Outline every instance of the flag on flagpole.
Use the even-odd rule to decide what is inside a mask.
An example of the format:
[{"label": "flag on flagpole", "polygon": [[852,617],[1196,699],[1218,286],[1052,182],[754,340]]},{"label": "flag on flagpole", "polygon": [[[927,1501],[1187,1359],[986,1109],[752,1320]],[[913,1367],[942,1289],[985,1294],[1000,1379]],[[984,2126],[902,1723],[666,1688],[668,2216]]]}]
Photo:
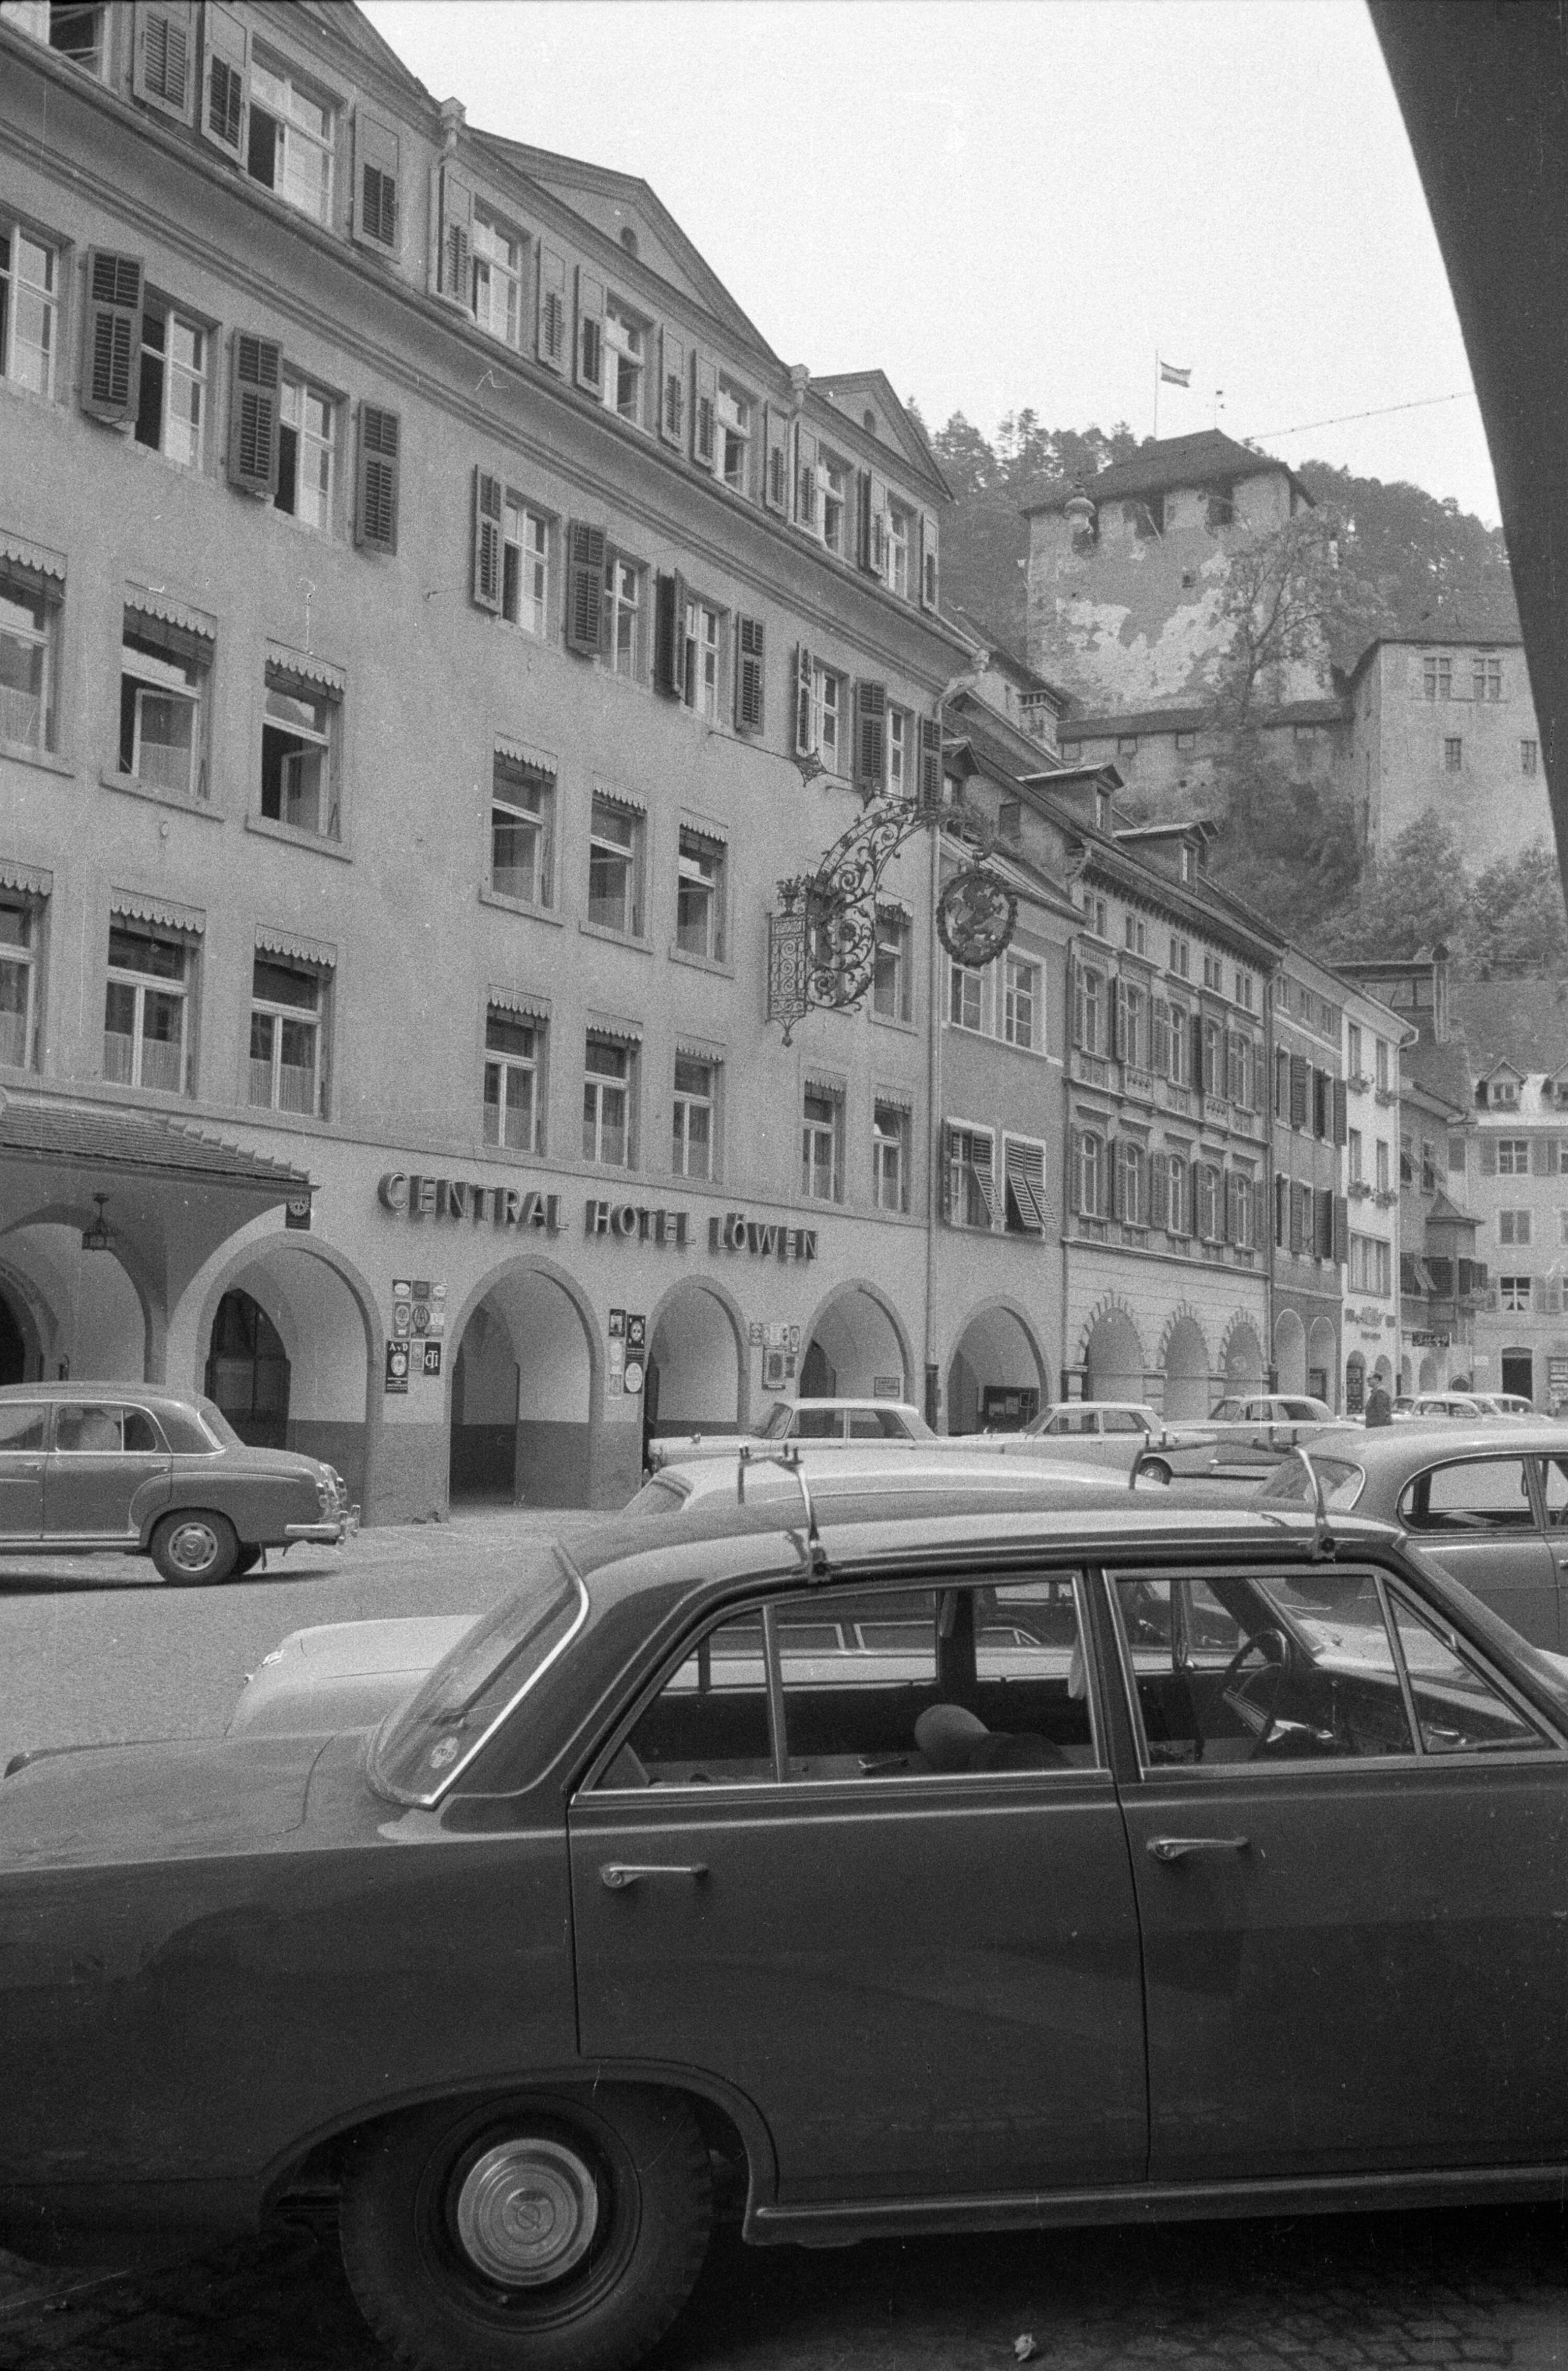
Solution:
[{"label": "flag on flagpole", "polygon": [[1160,359],[1158,364],[1160,382],[1185,388],[1190,386],[1192,367],[1179,368]]}]

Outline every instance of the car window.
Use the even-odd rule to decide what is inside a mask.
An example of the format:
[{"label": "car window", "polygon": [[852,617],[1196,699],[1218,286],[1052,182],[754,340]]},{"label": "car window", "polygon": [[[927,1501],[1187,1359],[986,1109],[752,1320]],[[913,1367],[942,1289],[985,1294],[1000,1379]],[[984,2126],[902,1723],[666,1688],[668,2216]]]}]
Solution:
[{"label": "car window", "polygon": [[1548,1526],[1554,1528],[1568,1527],[1568,1456],[1542,1460],[1539,1468],[1543,1487]]},{"label": "car window", "polygon": [[1400,1516],[1413,1531],[1465,1533],[1530,1529],[1535,1521],[1528,1490],[1526,1460],[1516,1457],[1457,1462],[1435,1468],[1414,1478],[1401,1496]]},{"label": "car window", "polygon": [[685,1487],[660,1476],[652,1476],[645,1483],[622,1511],[628,1516],[678,1512],[686,1503],[688,1493]]},{"label": "car window", "polygon": [[1413,1751],[1391,1640],[1372,1575],[1316,1567],[1300,1575],[1117,1576],[1116,1600],[1136,1698],[1145,1763],[1152,1766],[1374,1757]]},{"label": "car window", "polygon": [[157,1427],[148,1412],[138,1407],[127,1406],[122,1411],[122,1447],[127,1453],[161,1453],[164,1444]]},{"label": "car window", "polygon": [[1221,1401],[1213,1410],[1213,1421],[1240,1421],[1243,1416],[1243,1404],[1236,1399],[1227,1399]]},{"label": "car window", "polygon": [[[1321,1482],[1326,1509],[1348,1510],[1355,1505],[1364,1482],[1362,1469],[1348,1460],[1321,1455],[1309,1449],[1313,1472]],[[1298,1456],[1288,1455],[1269,1475],[1256,1494],[1260,1499],[1311,1507],[1316,1496],[1311,1477]]]},{"label": "car window", "polygon": [[[821,1592],[806,1607],[778,1606],[766,1628],[761,1611],[732,1615],[699,1639],[640,1717],[597,1782],[599,1787],[836,1782],[966,1776],[997,1770],[1058,1771],[1092,1764],[1095,1754],[1075,1580],[1068,1575],[986,1586]],[[769,1708],[767,1626],[772,1632],[783,1729],[775,1738]]]},{"label": "car window", "polygon": [[792,1431],[793,1437],[803,1439],[835,1439],[842,1437],[842,1412],[830,1406],[805,1404],[797,1406]]},{"label": "car window", "polygon": [[866,1409],[848,1411],[848,1437],[853,1440],[906,1439],[908,1435],[905,1422],[891,1409]]},{"label": "car window", "polygon": [[84,1403],[60,1405],[56,1410],[55,1450],[67,1454],[120,1453],[123,1447],[122,1410],[117,1405]]},{"label": "car window", "polygon": [[225,1447],[237,1449],[245,1445],[216,1403],[203,1396],[193,1402],[202,1422],[216,1442]]},{"label": "car window", "polygon": [[1097,1428],[1097,1412],[1077,1408],[1062,1411],[1052,1419],[1047,1428],[1052,1435],[1081,1435],[1093,1432]]},{"label": "car window", "polygon": [[0,1403],[0,1452],[38,1451],[42,1448],[47,1424],[48,1406],[39,1404]]},{"label": "car window", "polygon": [[1461,1646],[1455,1633],[1428,1618],[1394,1592],[1393,1612],[1424,1752],[1444,1753],[1544,1747],[1551,1741],[1502,1694]]},{"label": "car window", "polygon": [[1313,1402],[1304,1399],[1286,1398],[1280,1405],[1282,1416],[1292,1421],[1312,1421],[1320,1417],[1321,1410]]},{"label": "car window", "polygon": [[212,1455],[218,1445],[191,1411],[165,1402],[159,1405],[158,1422],[170,1448],[181,1454]]},{"label": "car window", "polygon": [[1102,1430],[1108,1434],[1124,1434],[1140,1433],[1147,1429],[1142,1420],[1130,1410],[1112,1409],[1104,1412],[1101,1421]]}]

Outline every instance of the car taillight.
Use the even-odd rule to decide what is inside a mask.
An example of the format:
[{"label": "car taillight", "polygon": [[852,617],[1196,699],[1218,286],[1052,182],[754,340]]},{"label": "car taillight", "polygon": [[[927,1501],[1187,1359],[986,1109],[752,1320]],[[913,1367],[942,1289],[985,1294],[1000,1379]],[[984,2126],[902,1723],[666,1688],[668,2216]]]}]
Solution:
[{"label": "car taillight", "polygon": [[324,1521],[335,1517],[340,1501],[340,1492],[337,1476],[332,1469],[326,1468],[317,1481],[319,1510]]}]

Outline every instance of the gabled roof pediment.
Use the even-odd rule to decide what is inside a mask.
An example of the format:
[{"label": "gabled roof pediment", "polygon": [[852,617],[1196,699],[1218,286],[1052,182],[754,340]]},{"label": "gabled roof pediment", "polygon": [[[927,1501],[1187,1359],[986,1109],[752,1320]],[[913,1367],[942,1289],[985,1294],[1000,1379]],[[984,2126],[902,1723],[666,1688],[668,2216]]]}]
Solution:
[{"label": "gabled roof pediment", "polygon": [[867,434],[875,438],[944,500],[953,500],[951,489],[926,437],[882,369],[811,377],[810,389]]}]

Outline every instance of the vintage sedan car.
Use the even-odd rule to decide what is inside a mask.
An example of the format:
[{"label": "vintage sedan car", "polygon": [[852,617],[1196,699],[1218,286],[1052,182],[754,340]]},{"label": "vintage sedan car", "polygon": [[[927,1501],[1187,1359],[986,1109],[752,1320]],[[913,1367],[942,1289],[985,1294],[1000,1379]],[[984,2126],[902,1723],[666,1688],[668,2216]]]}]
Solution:
[{"label": "vintage sedan car", "polygon": [[1172,1469],[1159,1452],[1175,1444],[1179,1437],[1153,1407],[1146,1404],[1089,1400],[1055,1403],[1023,1428],[1017,1438],[1058,1447],[1076,1462],[1106,1465],[1125,1472],[1141,1457],[1141,1472],[1150,1481],[1168,1482]]},{"label": "vintage sedan car", "polygon": [[761,1425],[752,1433],[671,1434],[653,1437],[648,1444],[647,1460],[650,1470],[699,1457],[732,1457],[740,1439],[776,1446],[796,1441],[824,1444],[876,1441],[929,1441],[937,1436],[913,1404],[888,1400],[832,1397],[774,1402]]},{"label": "vintage sedan car", "polygon": [[216,1583],[255,1568],[268,1549],[305,1542],[338,1544],[359,1520],[336,1469],[305,1454],[243,1444],[213,1402],[152,1385],[85,1381],[0,1386],[0,1556],[110,1552],[150,1556],[162,1579],[174,1585]]},{"label": "vintage sedan car", "polygon": [[518,1586],[374,1732],[149,1743],[40,1757],[0,1784],[0,2238],[25,2252],[139,2235],[250,2228],[299,2191],[335,2187],[348,2276],[371,2324],[401,2359],[472,2371],[628,2365],[668,2326],[698,2276],[717,2203],[758,2244],[1132,2218],[1557,2196],[1568,2173],[1568,2088],[1554,2080],[1568,1984],[1568,1691],[1563,1672],[1385,1524],[1299,1507],[1173,1508],[1166,1493],[1085,1491],[1081,1505],[1007,1507],[964,1490],[907,1512],[891,1482],[811,1509],[767,1498],[608,1522],[522,1549]]},{"label": "vintage sedan car", "polygon": [[[1568,1458],[1562,1425],[1537,1416],[1531,1424],[1489,1418],[1367,1429],[1347,1426],[1324,1430],[1307,1448],[1312,1474],[1320,1479],[1328,1506],[1392,1522],[1531,1642],[1552,1650],[1568,1651]],[[1281,1465],[1258,1494],[1265,1508],[1310,1504],[1314,1486],[1299,1458]]]},{"label": "vintage sedan car", "polygon": [[1504,1393],[1477,1393],[1471,1394],[1483,1415],[1531,1420],[1537,1420],[1540,1413],[1532,1401],[1521,1395]]},{"label": "vintage sedan car", "polygon": [[1170,1439],[1159,1456],[1175,1475],[1245,1476],[1273,1468],[1297,1446],[1309,1441],[1336,1419],[1325,1402],[1308,1395],[1251,1394],[1222,1397],[1206,1419],[1172,1419],[1169,1427]]}]

